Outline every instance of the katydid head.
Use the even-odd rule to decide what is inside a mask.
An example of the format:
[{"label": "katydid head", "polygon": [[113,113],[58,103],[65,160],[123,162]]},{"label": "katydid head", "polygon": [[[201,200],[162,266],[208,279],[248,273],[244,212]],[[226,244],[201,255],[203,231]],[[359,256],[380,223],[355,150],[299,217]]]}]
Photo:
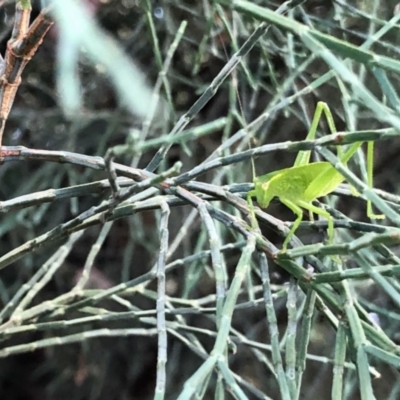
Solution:
[{"label": "katydid head", "polygon": [[260,180],[256,179],[254,183],[255,183],[255,190],[256,198],[258,203],[261,208],[266,208],[270,205],[269,204],[275,195],[269,186],[270,184],[270,180],[266,181],[264,180]]}]

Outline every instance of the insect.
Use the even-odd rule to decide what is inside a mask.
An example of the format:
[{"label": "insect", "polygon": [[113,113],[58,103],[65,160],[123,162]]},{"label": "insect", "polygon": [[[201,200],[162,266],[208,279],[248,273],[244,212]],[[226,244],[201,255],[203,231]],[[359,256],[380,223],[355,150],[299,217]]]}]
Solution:
[{"label": "insect", "polygon": [[[300,151],[297,156],[293,167],[272,172],[254,179],[254,190],[249,191],[247,196],[253,227],[257,226],[256,218],[252,198],[255,197],[260,207],[267,208],[271,200],[276,196],[286,206],[294,212],[296,218],[283,244],[282,251],[286,251],[287,246],[303,219],[303,209],[308,210],[312,218],[312,212],[328,220],[328,240],[332,243],[334,235],[334,225],[332,216],[325,210],[312,204],[315,199],[325,196],[334,191],[345,179],[329,162],[319,162],[309,163],[311,151]],[[307,139],[314,140],[318,124],[324,112],[331,133],[337,133],[331,112],[327,104],[323,102],[318,102]],[[338,150],[338,156],[342,163],[346,164],[362,144],[362,141],[352,144],[344,154],[339,146]],[[373,164],[372,157],[368,156],[367,168],[368,183],[372,188],[372,174]],[[368,200],[367,207],[367,214],[368,218],[382,219],[385,215],[375,215],[372,211],[372,204]],[[367,155],[373,155],[373,142],[368,142],[369,150]]]}]

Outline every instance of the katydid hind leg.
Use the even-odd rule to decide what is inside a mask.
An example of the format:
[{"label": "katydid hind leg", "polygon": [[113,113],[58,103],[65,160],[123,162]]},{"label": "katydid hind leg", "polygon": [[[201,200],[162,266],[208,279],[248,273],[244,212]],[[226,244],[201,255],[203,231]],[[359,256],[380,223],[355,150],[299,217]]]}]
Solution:
[{"label": "katydid hind leg", "polygon": [[[317,129],[323,113],[324,114],[328,124],[329,129],[332,134],[337,132],[333,117],[331,112],[328,106],[325,102],[320,101],[317,104],[311,125],[308,133],[305,140],[314,140],[316,135]],[[305,165],[309,164],[311,153],[310,149],[306,151],[299,151],[294,163],[294,166],[298,166]]]},{"label": "katydid hind leg", "polygon": [[286,251],[288,243],[291,240],[303,219],[303,213],[302,208],[312,213],[319,215],[323,217],[327,220],[328,224],[328,239],[329,243],[333,243],[334,233],[334,222],[332,216],[325,210],[305,201],[300,200],[295,203],[291,201],[285,199],[281,199],[282,203],[292,210],[297,217],[292,226],[292,227],[283,244],[282,250]]},{"label": "katydid hind leg", "polygon": [[334,234],[334,222],[332,216],[325,210],[312,204],[308,203],[304,201],[299,201],[298,204],[303,208],[307,210],[323,217],[327,219],[328,225],[328,242],[331,243],[333,242]]},{"label": "katydid hind leg", "polygon": [[[310,128],[310,129],[306,137],[306,140],[314,140],[319,122],[321,117],[324,102],[318,102],[315,111],[312,122]],[[295,160],[294,165],[294,166],[298,166],[305,165],[309,164],[311,153],[310,149],[305,151],[299,151]]]}]

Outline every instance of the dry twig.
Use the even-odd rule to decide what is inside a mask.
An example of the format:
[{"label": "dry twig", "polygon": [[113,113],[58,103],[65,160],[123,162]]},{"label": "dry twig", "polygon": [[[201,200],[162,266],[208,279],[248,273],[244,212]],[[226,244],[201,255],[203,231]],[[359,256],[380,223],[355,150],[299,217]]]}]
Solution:
[{"label": "dry twig", "polygon": [[[4,59],[0,56],[0,69],[1,73],[0,80],[0,149],[2,142],[2,138],[6,122],[15,98],[16,93],[21,82],[21,75],[25,67],[34,55],[42,42],[44,37],[54,22],[51,18],[49,12],[49,7],[43,10],[29,27],[31,9],[30,5],[26,6],[23,2],[18,1],[16,5],[16,11],[14,25],[11,38],[8,42]],[[1,152],[1,159],[3,154]]]}]

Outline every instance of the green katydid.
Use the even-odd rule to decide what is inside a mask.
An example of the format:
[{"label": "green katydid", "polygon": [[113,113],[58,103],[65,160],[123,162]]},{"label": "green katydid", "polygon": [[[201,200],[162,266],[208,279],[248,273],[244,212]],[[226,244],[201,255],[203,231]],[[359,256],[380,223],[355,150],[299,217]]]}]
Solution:
[{"label": "green katydid", "polygon": [[[293,167],[272,172],[254,179],[254,190],[248,192],[247,200],[251,214],[253,227],[257,225],[252,197],[255,197],[260,207],[267,208],[270,202],[274,197],[278,197],[281,202],[294,212],[297,217],[283,244],[282,250],[286,251],[289,242],[302,221],[303,215],[302,209],[308,210],[310,214],[314,213],[328,219],[328,240],[332,242],[334,234],[334,226],[332,217],[327,211],[312,204],[313,200],[327,195],[336,189],[345,179],[329,162],[319,162],[309,163],[311,151],[300,151],[297,156]],[[324,112],[331,133],[336,133],[333,117],[327,104],[323,102],[318,102],[307,139],[311,140],[315,139],[318,124]],[[340,161],[346,164],[362,144],[362,142],[358,142],[351,145],[344,154],[339,146],[338,153]],[[368,183],[372,188],[373,152],[373,142],[368,142],[368,150],[367,173]],[[368,218],[382,219],[385,215],[374,215],[372,209],[372,205],[368,200],[367,207],[367,214]]]}]

